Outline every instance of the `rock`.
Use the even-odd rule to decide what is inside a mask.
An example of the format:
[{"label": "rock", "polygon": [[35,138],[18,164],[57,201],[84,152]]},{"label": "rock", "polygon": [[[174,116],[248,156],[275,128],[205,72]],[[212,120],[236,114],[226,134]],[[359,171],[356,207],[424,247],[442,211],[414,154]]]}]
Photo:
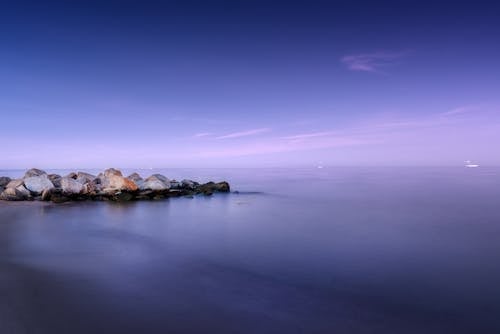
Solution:
[{"label": "rock", "polygon": [[46,175],[48,174],[44,171],[39,169],[33,168],[32,168],[25,173],[24,178],[39,176]]},{"label": "rock", "polygon": [[31,197],[31,193],[30,192],[24,185],[21,185],[15,188],[15,189],[22,193],[26,198],[30,198]]},{"label": "rock", "polygon": [[53,189],[47,189],[43,191],[41,196],[41,200],[44,201],[49,201],[51,196],[51,193]]},{"label": "rock", "polygon": [[134,199],[134,195],[128,192],[118,192],[111,198],[115,201],[123,202],[125,201],[129,201],[133,199]]},{"label": "rock", "polygon": [[135,182],[140,180],[144,180],[143,179],[138,173],[132,173],[134,174],[130,174],[127,178]]},{"label": "rock", "polygon": [[64,195],[74,195],[82,193],[84,188],[83,184],[72,178],[65,177],[61,179],[61,188]]},{"label": "rock", "polygon": [[93,175],[88,173],[82,172],[78,172],[76,177],[76,181],[82,184],[82,185],[92,181],[96,179],[96,176]]},{"label": "rock", "polygon": [[178,189],[173,189],[168,192],[168,196],[173,197],[178,197],[182,195],[183,194],[182,190]]},{"label": "rock", "polygon": [[144,181],[142,177],[137,173],[134,173],[130,175],[126,178],[132,181],[137,185],[140,190],[141,188],[144,183]]},{"label": "rock", "polygon": [[151,181],[158,180],[166,184],[167,186],[170,182],[170,180],[166,177],[160,174],[154,174],[145,179],[145,181]]},{"label": "rock", "polygon": [[104,176],[106,177],[110,177],[112,175],[123,177],[123,176],[120,170],[114,169],[115,168],[111,168],[104,171]]},{"label": "rock", "polygon": [[70,200],[71,199],[63,194],[61,189],[53,189],[51,192],[50,200],[55,203],[62,203],[66,202]]},{"label": "rock", "polygon": [[47,174],[43,174],[39,176],[25,177],[24,180],[24,184],[29,191],[36,195],[40,195],[44,190],[54,188],[54,186],[47,176]]},{"label": "rock", "polygon": [[123,177],[121,172],[118,170],[112,168],[107,170],[106,170],[102,176],[100,176],[101,183],[104,191],[110,193],[116,190],[121,190],[130,192],[137,191],[138,187],[135,182],[129,179]]},{"label": "rock", "polygon": [[181,189],[182,187],[181,183],[177,181],[173,180],[171,181],[170,182],[170,188],[173,189]]},{"label": "rock", "polygon": [[193,190],[194,189],[199,185],[197,182],[191,180],[185,179],[181,181],[181,184],[182,188],[189,189]]},{"label": "rock", "polygon": [[73,172],[70,173],[64,177],[75,179],[77,178],[77,174]]},{"label": "rock", "polygon": [[120,170],[111,168],[96,176],[85,172],[71,173],[64,177],[56,174],[48,174],[42,170],[36,169],[31,169],[26,172],[23,179],[13,179],[6,177],[0,177],[0,200],[36,200],[51,201],[55,203],[60,203],[73,200],[82,200],[87,199],[107,201],[111,200],[118,201],[126,201],[142,199],[161,199],[170,197],[191,196],[198,194],[209,196],[217,192],[230,192],[230,185],[225,181],[216,183],[210,182],[203,184],[187,179],[180,181],[170,180],[162,174],[153,174],[144,180],[138,173],[134,173],[125,178]]},{"label": "rock", "polygon": [[214,184],[216,185],[215,186],[216,191],[221,192],[230,192],[230,187],[228,182],[224,181]]},{"label": "rock", "polygon": [[0,187],[6,187],[7,184],[11,182],[11,178],[7,177],[0,177]]},{"label": "rock", "polygon": [[28,199],[28,197],[26,196],[20,191],[15,188],[6,188],[0,195],[0,200],[13,201],[20,201]]},{"label": "rock", "polygon": [[49,174],[48,176],[49,180],[53,183],[53,185],[57,188],[61,187],[61,181],[62,177],[59,175],[55,174]]},{"label": "rock", "polygon": [[159,180],[147,180],[141,184],[139,189],[142,190],[149,190],[160,191],[169,189],[169,186]]},{"label": "rock", "polygon": [[83,185],[83,187],[82,194],[89,195],[93,196],[96,195],[102,191],[102,187],[100,183],[97,182],[98,179],[96,179],[91,182],[89,182]]},{"label": "rock", "polygon": [[13,179],[15,180],[11,180],[5,187],[6,188],[16,188],[21,185],[24,185],[24,180],[22,179]]},{"label": "rock", "polygon": [[209,182],[201,185],[196,188],[197,192],[202,193],[206,195],[210,195],[214,193],[215,192],[229,192],[230,190],[229,184],[224,181],[219,183]]}]

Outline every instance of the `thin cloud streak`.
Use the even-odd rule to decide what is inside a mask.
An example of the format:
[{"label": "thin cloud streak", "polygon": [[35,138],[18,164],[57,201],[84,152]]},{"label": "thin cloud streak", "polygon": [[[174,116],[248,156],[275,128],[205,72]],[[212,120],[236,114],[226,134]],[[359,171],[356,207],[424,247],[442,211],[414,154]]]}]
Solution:
[{"label": "thin cloud streak", "polygon": [[194,135],[193,136],[193,137],[198,138],[210,136],[214,135],[212,134],[214,133],[204,132],[202,133],[198,133]]},{"label": "thin cloud streak", "polygon": [[481,109],[477,106],[461,106],[448,111],[441,114],[443,116],[450,116],[454,115],[467,113],[472,112],[478,111]]},{"label": "thin cloud streak", "polygon": [[356,71],[368,72],[377,73],[382,73],[380,68],[386,67],[393,64],[397,60],[404,56],[408,52],[392,52],[383,51],[374,53],[351,55],[347,55],[341,58],[341,62],[346,65],[349,70]]},{"label": "thin cloud streak", "polygon": [[307,139],[309,138],[322,137],[334,135],[337,132],[331,131],[324,131],[326,132],[322,132],[306,133],[300,134],[282,137],[282,139],[293,140]]},{"label": "thin cloud streak", "polygon": [[259,129],[255,129],[244,131],[232,133],[225,135],[217,137],[215,138],[218,139],[227,139],[244,137],[251,136],[258,134],[265,133],[271,131],[271,129],[269,128],[257,128]]}]

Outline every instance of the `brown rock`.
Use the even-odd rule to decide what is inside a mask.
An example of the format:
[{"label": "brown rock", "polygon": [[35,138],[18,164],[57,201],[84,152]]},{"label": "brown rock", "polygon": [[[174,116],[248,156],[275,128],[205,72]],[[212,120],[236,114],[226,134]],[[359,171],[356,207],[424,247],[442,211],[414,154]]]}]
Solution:
[{"label": "brown rock", "polygon": [[28,197],[20,191],[15,188],[6,188],[0,195],[0,200],[13,201],[20,201],[28,199]]},{"label": "brown rock", "polygon": [[12,180],[7,184],[5,188],[17,188],[19,186],[24,184],[24,180],[22,179],[15,179],[13,180]]}]

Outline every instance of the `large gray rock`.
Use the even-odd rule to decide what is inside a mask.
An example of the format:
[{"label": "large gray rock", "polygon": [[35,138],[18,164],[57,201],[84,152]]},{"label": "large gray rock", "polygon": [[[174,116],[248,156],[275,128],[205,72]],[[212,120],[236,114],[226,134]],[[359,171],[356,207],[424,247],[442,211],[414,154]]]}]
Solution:
[{"label": "large gray rock", "polygon": [[11,180],[11,178],[7,177],[0,177],[0,187],[6,187],[6,186]]},{"label": "large gray rock", "polygon": [[150,190],[159,191],[166,190],[170,188],[170,186],[159,180],[153,179],[155,180],[147,180],[145,181],[141,184],[139,189],[142,190]]},{"label": "large gray rock", "polygon": [[24,180],[24,184],[27,189],[35,195],[39,195],[45,190],[54,188],[53,184],[49,179],[47,175],[48,174],[43,174],[39,176],[25,177]]},{"label": "large gray rock", "polygon": [[157,180],[162,182],[167,185],[170,183],[170,180],[166,177],[164,175],[158,174],[154,174],[145,179],[145,181],[152,181]]},{"label": "large gray rock", "polygon": [[61,184],[61,179],[63,178],[59,175],[55,174],[49,174],[48,177],[49,179],[53,184],[56,188],[60,188]]},{"label": "large gray rock", "polygon": [[143,178],[137,173],[133,173],[126,177],[129,179],[137,183],[137,181],[143,181]]},{"label": "large gray rock", "polygon": [[63,192],[63,194],[73,195],[74,194],[78,194],[82,193],[84,189],[84,185],[76,180],[72,178],[65,177],[61,179],[61,188]]},{"label": "large gray rock", "polygon": [[33,168],[32,168],[25,173],[24,178],[38,176],[46,175],[48,174],[44,171],[39,169]]},{"label": "large gray rock", "polygon": [[88,173],[82,172],[78,172],[77,174],[76,181],[77,181],[82,184],[86,184],[86,183],[94,181],[96,178],[97,177],[93,175]]}]

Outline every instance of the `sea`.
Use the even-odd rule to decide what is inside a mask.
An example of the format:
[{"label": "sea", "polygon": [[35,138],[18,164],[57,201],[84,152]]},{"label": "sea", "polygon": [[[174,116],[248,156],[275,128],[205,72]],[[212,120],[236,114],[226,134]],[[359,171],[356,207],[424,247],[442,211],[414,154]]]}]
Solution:
[{"label": "sea", "polygon": [[[36,202],[0,202],[0,333],[287,333],[500,333],[500,167],[368,167],[193,169],[124,170],[125,174],[136,171],[145,177],[156,172],[177,180],[188,178],[201,182],[227,180],[231,186],[231,193],[135,202],[78,202],[59,204]],[[24,171],[0,170],[1,176],[21,177]],[[68,170],[48,171],[65,175]]]}]

